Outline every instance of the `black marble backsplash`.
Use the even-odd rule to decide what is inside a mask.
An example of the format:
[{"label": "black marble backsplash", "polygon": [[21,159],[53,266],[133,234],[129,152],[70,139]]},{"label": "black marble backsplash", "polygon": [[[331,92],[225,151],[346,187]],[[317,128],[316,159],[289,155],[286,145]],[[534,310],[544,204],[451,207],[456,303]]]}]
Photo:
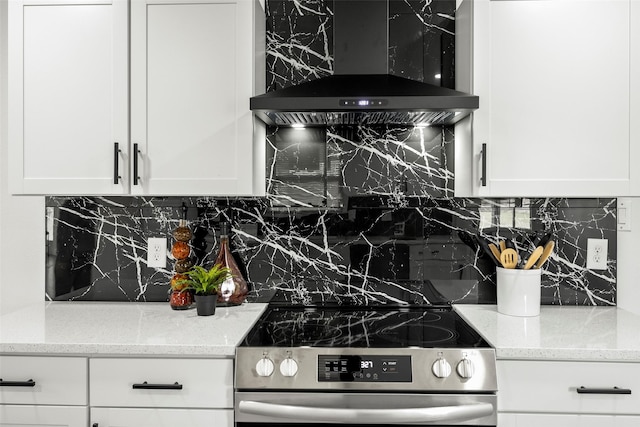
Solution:
[{"label": "black marble backsplash", "polygon": [[[193,253],[199,263],[210,265],[216,254],[220,220],[231,221],[233,233],[233,246],[243,264],[254,295],[267,295],[278,289],[281,296],[295,303],[335,302],[345,304],[441,303],[446,302],[495,303],[495,266],[472,239],[476,234],[493,240],[496,236],[512,238],[520,250],[531,250],[534,237],[552,231],[558,247],[544,269],[542,283],[544,304],[609,305],[616,303],[616,240],[615,199],[549,199],[485,200],[406,197],[401,201],[394,195],[362,195],[345,198],[341,208],[319,207],[280,207],[277,198],[245,199],[110,197],[47,198],[51,224],[47,255],[47,299],[67,300],[167,301],[172,261],[168,260],[166,269],[147,268],[146,263],[146,240],[150,237],[167,237],[171,246],[171,231],[177,226],[183,201],[188,208],[187,215],[194,232]],[[608,238],[609,257],[606,271],[590,271],[586,267],[587,238]],[[499,207],[507,204],[520,205],[524,202],[531,217],[531,229],[497,226],[505,211],[513,211],[515,207]],[[480,212],[491,217],[492,224],[480,230]]]},{"label": "black marble backsplash", "polygon": [[[191,244],[195,261],[209,266],[216,255],[220,220],[231,221],[234,248],[244,268],[254,296],[269,296],[278,291],[277,298],[297,303],[335,302],[344,304],[449,303],[495,303],[495,264],[477,247],[476,236],[492,239],[511,238],[522,252],[532,250],[535,237],[551,232],[558,248],[543,270],[543,304],[608,305],[616,304],[616,199],[454,199],[454,135],[452,127],[330,127],[304,130],[270,128],[268,132],[267,198],[47,197],[47,300],[167,301],[172,260],[168,258],[165,270],[146,267],[148,237],[166,237],[171,247],[171,231],[178,225],[183,202],[195,236]],[[333,73],[333,0],[267,0],[267,86],[270,91]],[[448,87],[454,87],[454,56],[455,0],[390,0],[389,73]],[[586,268],[587,238],[608,238],[607,270],[594,272]],[[514,222],[515,213],[531,217],[522,224]]]}]

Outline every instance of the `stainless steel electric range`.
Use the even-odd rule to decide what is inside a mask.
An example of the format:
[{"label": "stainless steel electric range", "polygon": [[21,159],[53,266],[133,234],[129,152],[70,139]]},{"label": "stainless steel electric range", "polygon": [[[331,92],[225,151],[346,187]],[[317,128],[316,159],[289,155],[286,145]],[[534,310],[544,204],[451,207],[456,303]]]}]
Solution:
[{"label": "stainless steel electric range", "polygon": [[260,319],[236,351],[236,371],[235,416],[238,427],[280,425],[284,423],[290,426],[337,424],[368,425],[465,425],[496,426],[496,371],[495,352],[468,324],[449,307],[383,307],[370,308],[318,307],[314,308],[272,307]]}]

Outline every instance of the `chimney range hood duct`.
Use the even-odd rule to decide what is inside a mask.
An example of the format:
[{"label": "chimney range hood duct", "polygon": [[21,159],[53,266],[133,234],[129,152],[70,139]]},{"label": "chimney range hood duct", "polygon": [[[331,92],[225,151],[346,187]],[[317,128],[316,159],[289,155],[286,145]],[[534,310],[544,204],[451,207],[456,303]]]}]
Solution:
[{"label": "chimney range hood duct", "polygon": [[289,127],[295,125],[313,126],[346,125],[450,125],[465,117],[478,107],[479,101],[477,96],[388,74],[388,0],[335,0],[334,5],[334,75],[250,98],[250,107],[261,120],[270,125]]}]

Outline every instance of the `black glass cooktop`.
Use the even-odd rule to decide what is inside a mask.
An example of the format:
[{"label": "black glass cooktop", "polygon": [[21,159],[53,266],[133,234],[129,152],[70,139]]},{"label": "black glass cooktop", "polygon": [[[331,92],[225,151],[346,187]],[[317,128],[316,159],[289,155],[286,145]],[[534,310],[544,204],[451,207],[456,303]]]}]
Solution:
[{"label": "black glass cooktop", "polygon": [[457,314],[449,308],[323,308],[272,307],[262,316],[240,346],[309,347],[339,347],[394,348],[420,347],[424,348],[441,347],[446,348],[489,347],[488,343]]}]

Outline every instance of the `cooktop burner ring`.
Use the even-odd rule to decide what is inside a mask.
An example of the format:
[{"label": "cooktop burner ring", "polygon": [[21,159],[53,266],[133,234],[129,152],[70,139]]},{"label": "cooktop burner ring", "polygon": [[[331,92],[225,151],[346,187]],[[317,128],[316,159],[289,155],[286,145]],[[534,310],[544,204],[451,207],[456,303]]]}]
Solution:
[{"label": "cooktop burner ring", "polygon": [[397,330],[393,328],[378,331],[378,339],[393,343],[404,344],[405,346],[418,347],[432,347],[443,343],[447,343],[453,340],[457,340],[459,336],[458,332],[449,328],[435,325],[424,325],[417,324],[413,325],[404,325],[403,331],[407,336],[398,336],[393,333]]}]

